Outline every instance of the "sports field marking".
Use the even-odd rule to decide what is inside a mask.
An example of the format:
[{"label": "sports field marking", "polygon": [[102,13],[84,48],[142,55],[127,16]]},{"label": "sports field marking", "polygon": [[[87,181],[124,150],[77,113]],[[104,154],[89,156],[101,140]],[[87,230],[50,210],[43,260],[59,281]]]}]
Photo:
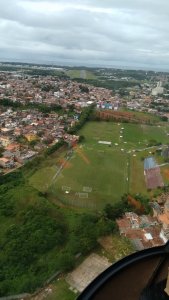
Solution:
[{"label": "sports field marking", "polygon": [[62,164],[63,168],[68,169],[66,168],[71,168],[72,166],[72,164],[67,160],[63,158],[61,158],[60,157],[59,162],[61,166]]},{"label": "sports field marking", "polygon": [[70,192],[71,188],[71,187],[66,186],[62,186],[62,190],[65,191],[66,191]]},{"label": "sports field marking", "polygon": [[98,141],[99,144],[109,145],[113,144],[111,142],[107,141]]},{"label": "sports field marking", "polygon": [[92,187],[85,187],[84,185],[83,190],[83,192],[88,192],[86,193],[92,192]]},{"label": "sports field marking", "polygon": [[78,196],[80,198],[88,198],[88,193],[85,193],[77,192],[76,191],[75,196]]}]

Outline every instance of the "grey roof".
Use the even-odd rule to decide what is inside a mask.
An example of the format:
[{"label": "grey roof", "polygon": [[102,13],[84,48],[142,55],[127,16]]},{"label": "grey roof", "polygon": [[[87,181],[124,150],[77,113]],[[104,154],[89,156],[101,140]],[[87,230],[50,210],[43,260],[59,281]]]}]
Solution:
[{"label": "grey roof", "polygon": [[144,162],[144,169],[146,170],[151,169],[157,167],[157,165],[155,159],[153,157],[149,157],[145,159]]}]

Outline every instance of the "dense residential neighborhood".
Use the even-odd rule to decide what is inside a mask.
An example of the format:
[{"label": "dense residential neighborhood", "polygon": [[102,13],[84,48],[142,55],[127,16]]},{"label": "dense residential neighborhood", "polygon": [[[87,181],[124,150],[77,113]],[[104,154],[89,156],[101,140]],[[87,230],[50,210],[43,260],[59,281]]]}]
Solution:
[{"label": "dense residential neighborhood", "polygon": [[[163,87],[159,77],[151,78],[149,83],[134,84],[134,86],[123,88],[123,97],[122,90],[117,89],[113,91],[106,88],[92,86],[91,84],[81,83],[60,77],[28,75],[20,71],[10,72],[6,72],[0,71],[0,146],[1,152],[0,162],[1,172],[5,172],[9,170],[20,166],[35,156],[46,148],[51,146],[62,140],[69,142],[79,139],[69,134],[69,130],[78,123],[82,110],[86,107],[94,103],[99,111],[118,111],[123,108],[151,113],[168,118],[168,112],[162,112],[168,103],[167,93],[163,96],[165,90]],[[113,77],[101,70],[101,76],[106,76],[107,80],[113,79],[115,82],[120,79],[127,82],[132,78],[121,76],[120,78],[114,74]]]},{"label": "dense residential neighborhood", "polygon": [[[83,109],[98,101],[103,101],[111,98],[111,91],[103,88],[98,88],[87,85],[82,85],[68,80],[54,79],[51,77],[40,78],[36,79],[22,76],[11,73],[8,74],[1,72],[0,77],[0,143],[1,149],[0,166],[5,171],[20,166],[35,156],[46,148],[58,143],[61,139],[69,143],[78,140],[76,136],[68,133],[70,129],[78,123]],[[10,104],[6,108],[6,101]],[[38,109],[41,104],[44,106]],[[33,108],[28,108],[31,104]]]}]

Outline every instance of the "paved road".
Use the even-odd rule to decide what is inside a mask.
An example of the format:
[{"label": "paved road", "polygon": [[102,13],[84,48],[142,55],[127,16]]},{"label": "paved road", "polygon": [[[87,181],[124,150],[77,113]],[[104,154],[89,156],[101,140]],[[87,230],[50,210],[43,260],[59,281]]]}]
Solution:
[{"label": "paved road", "polygon": [[158,166],[158,167],[162,167],[168,165],[169,165],[169,163],[164,163],[159,165]]}]

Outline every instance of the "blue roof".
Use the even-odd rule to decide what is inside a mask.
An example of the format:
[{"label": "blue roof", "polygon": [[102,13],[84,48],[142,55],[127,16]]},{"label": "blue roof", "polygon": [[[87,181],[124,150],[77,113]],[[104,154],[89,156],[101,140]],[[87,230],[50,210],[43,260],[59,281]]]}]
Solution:
[{"label": "blue roof", "polygon": [[144,162],[144,168],[145,170],[150,169],[157,167],[157,165],[155,159],[153,157],[149,157],[145,159]]}]

